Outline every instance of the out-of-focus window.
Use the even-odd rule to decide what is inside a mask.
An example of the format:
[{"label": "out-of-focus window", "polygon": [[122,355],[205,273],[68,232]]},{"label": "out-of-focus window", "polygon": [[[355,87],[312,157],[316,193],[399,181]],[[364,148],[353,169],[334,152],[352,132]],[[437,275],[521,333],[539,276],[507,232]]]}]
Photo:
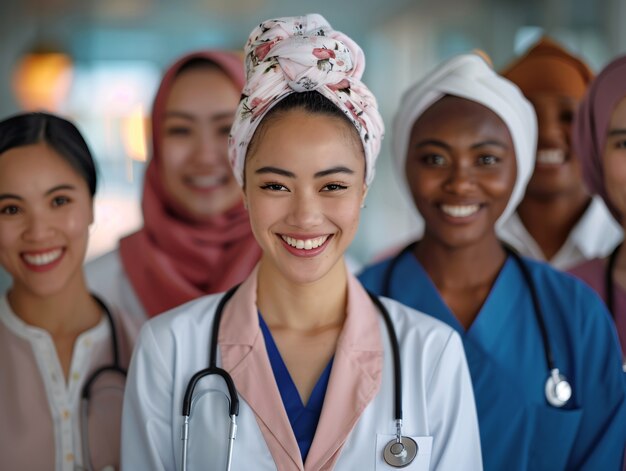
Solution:
[{"label": "out-of-focus window", "polygon": [[131,232],[141,224],[140,198],[144,168],[150,152],[149,137],[149,114],[160,76],[160,70],[150,62],[136,61],[98,61],[87,64],[77,64],[74,73],[74,78],[69,97],[62,112],[75,120],[84,134],[97,161],[99,173],[99,186],[95,203],[95,221],[92,227],[87,258],[91,258],[113,248],[120,237]]}]

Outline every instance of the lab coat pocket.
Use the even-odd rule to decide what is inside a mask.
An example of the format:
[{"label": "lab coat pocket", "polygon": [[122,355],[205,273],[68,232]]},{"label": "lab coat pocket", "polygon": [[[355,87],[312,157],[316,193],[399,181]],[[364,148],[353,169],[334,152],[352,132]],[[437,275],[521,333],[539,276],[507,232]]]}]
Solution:
[{"label": "lab coat pocket", "polygon": [[[417,454],[414,460],[408,465],[402,468],[403,470],[418,471],[428,471],[430,468],[431,453],[433,436],[409,436],[417,445]],[[383,457],[385,447],[391,440],[395,440],[396,435],[388,434],[377,434],[376,453],[376,470],[390,470],[399,469],[386,463]]]},{"label": "lab coat pocket", "polygon": [[535,470],[546,470],[565,469],[575,440],[578,433],[583,410],[577,409],[561,409],[545,405],[534,407],[534,425],[530,453],[529,468]]}]

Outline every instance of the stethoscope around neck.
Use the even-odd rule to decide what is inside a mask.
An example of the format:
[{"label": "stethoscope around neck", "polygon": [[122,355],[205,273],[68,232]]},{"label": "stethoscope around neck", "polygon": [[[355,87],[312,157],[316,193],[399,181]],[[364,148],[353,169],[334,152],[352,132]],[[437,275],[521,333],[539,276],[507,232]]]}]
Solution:
[{"label": "stethoscope around neck", "polygon": [[[552,350],[549,341],[547,329],[545,323],[545,316],[541,306],[536,288],[528,267],[519,254],[512,248],[505,244],[502,245],[508,255],[512,256],[520,269],[524,278],[526,284],[530,290],[535,314],[543,342],[544,352],[549,373],[545,384],[544,391],[547,402],[554,407],[559,408],[567,404],[572,395],[572,388],[566,377],[561,373],[555,363]],[[383,296],[391,297],[391,279],[394,271],[402,256],[408,252],[412,252],[415,248],[418,242],[413,242],[407,246],[394,257],[390,262],[385,272],[383,279]]]},{"label": "stethoscope around neck", "polygon": [[[120,358],[120,352],[115,322],[111,313],[105,303],[96,296],[92,295],[93,299],[97,302],[104,313],[110,328],[111,334],[111,348],[113,356],[113,363],[99,368],[88,377],[83,386],[81,392],[81,438],[82,442],[83,466],[76,466],[77,470],[93,471],[94,469],[91,459],[91,454],[89,446],[88,423],[89,404],[93,390],[93,387],[97,380],[107,374],[112,373],[121,377],[125,380],[127,375],[127,371],[121,367]],[[102,471],[113,471],[114,467],[109,465],[104,467]]]},{"label": "stethoscope around neck", "polygon": [[[217,366],[217,350],[219,329],[223,312],[226,304],[238,289],[237,285],[224,294],[217,306],[213,322],[209,352],[209,367],[194,374],[188,383],[183,398],[182,412],[183,420],[181,439],[182,439],[182,470],[187,471],[188,455],[189,427],[193,396],[194,390],[199,380],[207,376],[214,375],[220,376],[224,381],[228,390],[230,426],[229,424],[226,470],[231,470],[233,450],[237,429],[237,418],[239,411],[239,403],[238,394],[233,380],[229,373]],[[383,458],[388,465],[397,468],[407,467],[416,457],[419,449],[417,443],[409,437],[402,435],[402,379],[399,346],[392,321],[388,311],[378,297],[368,292],[369,296],[382,315],[388,332],[391,345],[394,368],[394,406],[395,438],[388,442],[383,451]]]}]

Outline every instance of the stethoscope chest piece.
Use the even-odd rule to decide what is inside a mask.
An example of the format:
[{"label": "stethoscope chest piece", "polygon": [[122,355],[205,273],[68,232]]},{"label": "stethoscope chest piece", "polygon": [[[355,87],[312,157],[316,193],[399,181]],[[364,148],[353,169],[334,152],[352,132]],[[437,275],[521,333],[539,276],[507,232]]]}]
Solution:
[{"label": "stethoscope chest piece", "polygon": [[545,393],[547,401],[554,407],[562,407],[568,402],[572,395],[572,391],[571,386],[565,377],[566,376],[560,374],[558,369],[554,368],[547,380],[545,386]]},{"label": "stethoscope chest piece", "polygon": [[386,463],[395,468],[402,468],[408,466],[416,457],[418,450],[418,445],[413,439],[403,436],[399,442],[396,437],[385,446],[383,456]]}]

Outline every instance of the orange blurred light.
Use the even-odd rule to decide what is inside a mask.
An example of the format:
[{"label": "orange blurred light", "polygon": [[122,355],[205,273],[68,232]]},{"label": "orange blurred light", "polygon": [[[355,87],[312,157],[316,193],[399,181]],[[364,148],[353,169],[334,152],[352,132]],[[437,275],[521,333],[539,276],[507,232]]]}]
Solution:
[{"label": "orange blurred light", "polygon": [[146,130],[146,116],[142,105],[138,105],[122,120],[122,131],[124,146],[127,154],[133,159],[144,163],[147,159]]},{"label": "orange blurred light", "polygon": [[71,85],[72,75],[72,60],[68,55],[60,52],[40,52],[26,54],[19,62],[13,75],[13,87],[18,101],[22,108],[27,111],[45,110],[53,112],[57,111],[67,96]]}]

